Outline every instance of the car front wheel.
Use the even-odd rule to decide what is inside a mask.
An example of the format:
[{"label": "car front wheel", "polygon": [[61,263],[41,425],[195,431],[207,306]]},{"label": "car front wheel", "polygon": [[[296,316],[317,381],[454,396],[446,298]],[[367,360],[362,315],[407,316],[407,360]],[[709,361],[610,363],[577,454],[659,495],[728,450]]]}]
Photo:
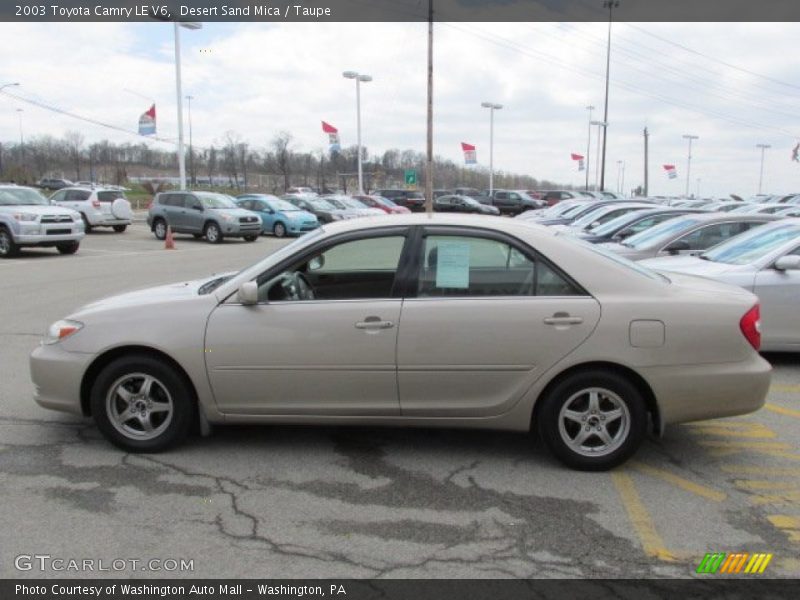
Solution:
[{"label": "car front wheel", "polygon": [[623,463],[635,453],[645,437],[647,424],[647,410],[641,393],[629,380],[615,373],[603,371],[587,371],[573,374],[557,384],[541,399],[542,405],[538,415],[538,432],[550,451],[563,463],[575,469],[587,471],[600,471],[610,469]]},{"label": "car front wheel", "polygon": [[89,223],[88,219],[84,213],[81,213],[82,220],[84,224],[84,230],[86,234],[90,233],[92,230],[92,225]]},{"label": "car front wheel", "polygon": [[162,219],[157,219],[153,224],[153,232],[156,239],[161,240],[165,240],[167,233],[167,226],[166,222]]},{"label": "car front wheel", "polygon": [[178,444],[186,438],[193,422],[195,413],[195,403],[189,386],[182,376],[164,362],[145,355],[130,355],[115,360],[104,368],[94,382],[90,397],[92,414],[99,429],[110,442],[126,451],[137,452],[159,452]]},{"label": "car front wheel", "polygon": [[118,233],[122,233],[127,230],[127,225],[113,225],[113,230]]},{"label": "car front wheel", "polygon": [[256,235],[248,235],[243,238],[246,242],[253,242],[257,240],[258,236]]},{"label": "car front wheel", "polygon": [[15,242],[12,235],[4,226],[0,226],[0,258],[6,258],[15,256],[18,252],[18,246]]},{"label": "car front wheel", "polygon": [[284,224],[277,222],[273,228],[273,232],[276,237],[281,238],[286,236],[286,228]]},{"label": "car front wheel", "polygon": [[207,242],[214,244],[221,243],[223,239],[223,235],[219,227],[216,223],[211,222],[206,225],[204,233]]},{"label": "car front wheel", "polygon": [[74,241],[72,242],[57,244],[57,248],[58,252],[65,255],[69,255],[74,254],[78,251],[79,247],[79,242]]}]

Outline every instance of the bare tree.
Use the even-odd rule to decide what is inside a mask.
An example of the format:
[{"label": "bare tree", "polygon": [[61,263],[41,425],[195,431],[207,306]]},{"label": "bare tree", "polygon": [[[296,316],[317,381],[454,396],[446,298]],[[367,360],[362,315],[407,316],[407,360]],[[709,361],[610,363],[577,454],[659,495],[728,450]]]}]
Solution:
[{"label": "bare tree", "polygon": [[74,164],[76,176],[76,180],[81,180],[81,173],[80,169],[81,165],[81,152],[84,141],[84,137],[79,131],[69,131],[65,134],[64,138],[68,148],[69,154]]},{"label": "bare tree", "polygon": [[274,151],[275,163],[278,170],[283,176],[284,182],[284,191],[290,187],[290,163],[292,155],[290,147],[293,139],[292,134],[286,131],[281,131],[272,141],[272,146]]}]

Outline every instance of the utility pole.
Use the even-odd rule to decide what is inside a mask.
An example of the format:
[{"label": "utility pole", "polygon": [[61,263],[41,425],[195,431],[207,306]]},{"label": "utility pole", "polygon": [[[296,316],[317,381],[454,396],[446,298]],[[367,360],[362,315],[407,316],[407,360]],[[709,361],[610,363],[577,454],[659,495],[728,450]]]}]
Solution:
[{"label": "utility pole", "polygon": [[649,132],[646,126],[644,129],[644,188],[643,192],[645,197],[649,196],[648,195],[648,177],[649,173],[648,152]]},{"label": "utility pole", "polygon": [[589,119],[587,140],[586,161],[585,188],[587,192],[589,189],[589,182],[590,158],[591,137],[592,117],[592,111],[596,108],[592,105],[590,105],[585,108],[589,111]]},{"label": "utility pole", "polygon": [[762,192],[762,187],[764,167],[765,150],[771,148],[771,145],[767,144],[757,144],[756,147],[761,149],[761,154],[760,173],[759,178],[758,193],[761,194]]},{"label": "utility pole", "polygon": [[432,144],[433,130],[433,0],[428,0],[428,43],[427,66],[427,145],[425,199],[427,213],[432,215],[433,207],[433,148]]},{"label": "utility pole", "polygon": [[188,102],[188,114],[189,136],[189,159],[190,163],[189,168],[189,177],[190,187],[195,184],[194,159],[193,154],[192,131],[191,102],[195,98],[191,95],[187,95],[186,98]]},{"label": "utility pole", "polygon": [[609,9],[609,17],[607,51],[606,79],[605,86],[604,116],[603,121],[606,125],[603,130],[602,157],[602,164],[600,178],[600,191],[604,191],[605,179],[605,169],[606,159],[607,137],[608,109],[610,70],[611,34],[613,15],[613,8],[619,7],[619,0],[604,0],[603,7]]},{"label": "utility pole", "polygon": [[686,177],[686,191],[685,195],[688,199],[689,195],[690,177],[691,162],[692,156],[691,152],[693,139],[694,140],[700,139],[697,135],[686,134],[681,137],[688,140],[687,172]]}]

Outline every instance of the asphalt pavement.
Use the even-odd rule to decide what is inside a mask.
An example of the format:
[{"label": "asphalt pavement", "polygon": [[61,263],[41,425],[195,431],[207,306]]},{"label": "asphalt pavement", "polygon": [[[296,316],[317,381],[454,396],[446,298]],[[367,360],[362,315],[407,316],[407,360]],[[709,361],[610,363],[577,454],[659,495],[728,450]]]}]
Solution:
[{"label": "asphalt pavement", "polygon": [[[664,439],[649,439],[632,462],[610,473],[578,473],[564,469],[526,435],[497,432],[326,427],[215,427],[211,438],[196,437],[171,452],[155,455],[124,454],[103,440],[91,421],[42,409],[33,402],[27,360],[48,325],[84,303],[123,291],[240,269],[280,247],[284,241],[265,236],[253,244],[231,239],[218,247],[186,236],[176,236],[176,250],[166,250],[139,221],[123,234],[101,231],[88,235],[75,256],[61,256],[51,249],[25,251],[19,258],[0,261],[0,527],[0,577],[121,576],[401,578],[564,577],[688,577],[708,552],[762,552],[774,555],[763,576],[800,577],[800,355],[770,355],[776,371],[766,408],[753,415],[668,428]],[[95,561],[93,572],[58,571],[49,558],[45,569],[18,570],[20,556],[34,556]],[[115,560],[129,560],[121,570],[97,571],[100,559],[108,567]],[[168,570],[172,561],[191,561],[192,570]]]}]

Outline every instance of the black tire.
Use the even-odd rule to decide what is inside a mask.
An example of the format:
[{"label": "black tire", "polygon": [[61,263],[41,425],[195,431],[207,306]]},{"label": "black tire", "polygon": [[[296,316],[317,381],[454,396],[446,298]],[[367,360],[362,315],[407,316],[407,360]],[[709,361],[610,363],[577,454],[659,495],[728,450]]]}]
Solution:
[{"label": "black tire", "polygon": [[67,255],[75,254],[78,251],[80,243],[76,241],[71,242],[61,243],[56,245],[58,252],[62,254]]},{"label": "black tire", "polygon": [[247,242],[253,242],[257,240],[259,236],[255,235],[248,235],[243,237],[243,239]]},{"label": "black tire", "polygon": [[204,235],[207,242],[213,244],[217,244],[222,243],[224,237],[220,228],[218,224],[214,222],[210,222],[205,225],[204,231]]},{"label": "black tire", "polygon": [[87,234],[91,233],[92,229],[92,227],[84,213],[81,213],[82,220],[84,224],[84,230],[86,234]]},{"label": "black tire", "polygon": [[[196,404],[191,388],[182,374],[162,361],[146,355],[133,354],[116,359],[104,368],[96,378],[91,390],[90,399],[92,416],[101,432],[112,444],[126,451],[143,453],[160,452],[181,443],[187,436],[196,420]],[[168,417],[164,416],[167,411],[162,412],[148,411],[148,421],[154,429],[150,434],[144,430],[138,416],[134,415],[120,425],[121,418],[109,414],[111,410],[118,411],[127,404],[118,394],[112,394],[113,390],[128,384],[131,389],[123,388],[135,395],[142,390],[136,386],[139,380],[144,381],[144,375],[154,379],[149,396],[156,406],[168,404],[172,407]],[[148,400],[135,398],[133,402],[138,406],[146,405]]]},{"label": "black tire", "polygon": [[16,256],[19,251],[19,247],[15,242],[11,233],[6,227],[0,225],[0,258],[8,258]]},{"label": "black tire", "polygon": [[276,222],[273,227],[273,233],[276,237],[281,238],[285,237],[287,232],[284,224],[280,222]]},{"label": "black tire", "polygon": [[[539,435],[556,458],[571,468],[584,471],[604,471],[622,464],[634,454],[644,439],[647,428],[647,411],[644,399],[638,389],[626,378],[611,371],[593,370],[576,373],[559,382],[540,399],[542,404],[537,414]],[[591,390],[598,391],[597,406],[593,414],[590,402]],[[582,435],[588,435],[584,445],[579,442]],[[609,418],[618,410],[621,416],[617,418]],[[600,437],[603,432],[610,443],[606,443]],[[562,416],[562,407],[569,416]]]},{"label": "black tire", "polygon": [[126,231],[127,227],[127,225],[113,225],[113,230],[118,233],[122,233]]},{"label": "black tire", "polygon": [[165,220],[161,218],[158,218],[153,221],[152,230],[156,239],[157,239],[162,241],[166,239],[167,231],[167,224]]}]

